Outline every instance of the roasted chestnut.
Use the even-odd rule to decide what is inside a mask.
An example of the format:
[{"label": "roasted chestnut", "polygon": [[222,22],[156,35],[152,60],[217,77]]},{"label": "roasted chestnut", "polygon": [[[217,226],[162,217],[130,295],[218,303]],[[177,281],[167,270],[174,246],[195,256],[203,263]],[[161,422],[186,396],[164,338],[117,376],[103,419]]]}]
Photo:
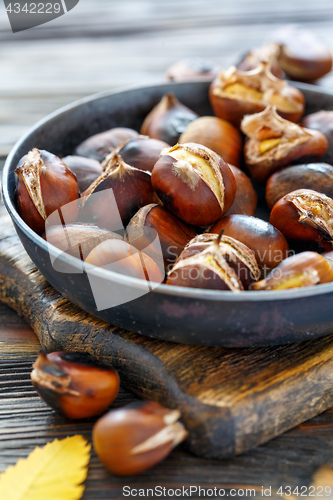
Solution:
[{"label": "roasted chestnut", "polygon": [[236,214],[220,219],[210,230],[210,232],[219,234],[223,230],[225,236],[229,236],[242,242],[253,251],[259,266],[267,268],[274,268],[279,265],[281,261],[288,257],[289,253],[289,246],[283,234],[270,224],[258,218],[245,215]]},{"label": "roasted chestnut", "polygon": [[122,143],[139,135],[135,130],[124,127],[116,127],[90,137],[75,148],[75,155],[92,158],[100,162],[104,160],[109,153],[117,146]]},{"label": "roasted chestnut", "polygon": [[97,161],[93,159],[80,156],[76,156],[67,156],[61,159],[76,176],[80,191],[81,192],[85,191],[92,183],[95,179],[101,175],[103,171],[101,164]]},{"label": "roasted chestnut", "polygon": [[141,207],[156,201],[151,181],[151,174],[131,166],[125,163],[120,156],[116,155],[110,158],[104,172],[83,194],[80,221],[85,221],[96,224],[100,227],[115,231],[121,229],[119,226],[119,214],[123,227],[127,225],[131,218]]},{"label": "roasted chestnut", "polygon": [[117,396],[119,385],[119,378],[117,372],[112,368],[96,360],[87,353],[73,352],[57,352],[47,353],[42,350],[33,366],[31,374],[31,380],[38,393],[45,402],[59,413],[68,418],[75,419],[87,418],[98,415],[107,409]]},{"label": "roasted chestnut", "polygon": [[276,268],[263,280],[252,284],[250,288],[253,290],[283,290],[287,289],[312,286],[333,281],[333,270],[325,258],[321,255],[315,252],[306,251],[290,257],[285,260]]},{"label": "roasted chestnut", "polygon": [[299,189],[288,194],[279,200],[274,206],[271,212],[270,219],[270,223],[282,232],[288,240],[314,242],[322,249],[328,251],[332,249],[333,229],[333,200],[325,195],[312,190],[304,189]]},{"label": "roasted chestnut", "polygon": [[326,151],[328,146],[326,137],[320,132],[316,130],[305,129],[279,116],[274,106],[268,106],[265,110],[259,113],[244,117],[241,126],[242,131],[250,138],[245,145],[244,151],[246,164],[254,180],[258,182],[265,182],[269,176],[296,161],[307,159],[315,160],[321,158]]},{"label": "roasted chestnut", "polygon": [[134,216],[126,229],[127,238],[130,243],[140,250],[146,252],[153,258],[160,251],[159,246],[154,245],[155,236],[158,235],[160,247],[162,251],[165,265],[167,271],[172,266],[188,242],[196,236],[195,230],[190,226],[183,222],[165,208],[155,204],[151,204],[141,208]]},{"label": "roasted chestnut", "polygon": [[266,43],[261,47],[252,49],[244,55],[238,64],[236,65],[237,69],[244,72],[253,70],[257,68],[261,62],[268,62],[270,66],[271,73],[276,77],[282,79],[286,76],[283,71],[282,71],[278,62],[278,56],[280,51],[280,47],[276,43]]},{"label": "roasted chestnut", "polygon": [[227,212],[233,203],[236,192],[236,183],[233,175],[229,167],[219,155],[202,145],[188,143],[175,146],[168,151],[164,151],[154,167],[152,174],[152,183],[156,193],[165,206],[181,219],[189,224],[201,226],[212,224]]},{"label": "roasted chestnut", "polygon": [[333,111],[325,111],[323,110],[318,112],[307,115],[302,121],[301,126],[306,128],[318,130],[324,134],[328,142],[328,148],[326,152],[322,158],[322,161],[326,162],[333,165]]},{"label": "roasted chestnut", "polygon": [[333,166],[325,163],[313,163],[311,164],[297,165],[286,168],[272,175],[269,179],[266,186],[266,199],[268,207],[271,209],[278,200],[287,194],[301,188],[308,189],[312,189],[318,192],[325,194],[331,198],[333,198]]},{"label": "roasted chestnut", "polygon": [[97,421],[93,429],[93,445],[95,451],[105,467],[113,473],[120,476],[133,475],[152,467],[165,458],[172,450],[176,446],[184,440],[188,434],[183,425],[178,421],[181,416],[179,410],[170,410],[153,401],[135,403],[110,411]]},{"label": "roasted chestnut", "polygon": [[229,166],[235,178],[236,183],[237,187],[235,199],[231,207],[226,214],[226,216],[234,214],[241,214],[253,216],[257,205],[257,195],[249,178],[243,171],[233,165],[229,164]]},{"label": "roasted chestnut", "polygon": [[[16,190],[16,195],[17,211],[27,225],[38,234],[41,235],[45,230],[45,220],[55,211],[60,209],[71,202],[79,199],[79,187],[75,175],[63,162],[60,158],[46,151],[35,148],[21,159],[15,171],[18,179]],[[66,212],[66,222],[69,223],[75,221],[79,210],[79,204],[73,203],[71,206],[71,210]]]},{"label": "roasted chestnut", "polygon": [[205,117],[200,117],[192,121],[181,135],[179,139],[179,143],[196,143],[204,145],[222,157],[225,162],[240,167],[243,146],[243,142],[240,132],[230,123],[225,120],[216,117],[204,116]]},{"label": "roasted chestnut", "polygon": [[312,81],[320,78],[332,70],[332,54],[330,49],[327,45],[315,32],[296,25],[287,25],[280,28],[271,34],[271,39],[278,43],[280,48],[278,56],[278,61],[281,69],[290,77],[299,81]]},{"label": "roasted chestnut", "polygon": [[222,240],[222,231],[219,236],[205,235],[200,235],[190,242],[168,274],[166,284],[170,285],[195,288],[222,290],[229,290],[235,292],[244,290],[243,281],[247,286],[259,277],[259,270],[253,252],[240,242],[230,238]]},{"label": "roasted chestnut", "polygon": [[274,105],[281,116],[296,123],[302,115],[304,111],[305,100],[303,94],[297,89],[288,85],[284,80],[276,78],[271,72],[269,63],[262,61],[256,69],[246,72],[239,71],[236,67],[232,67],[228,70],[219,74],[210,86],[209,95],[210,101],[216,116],[230,122],[237,127],[239,127],[244,116],[261,112],[269,105]]},{"label": "roasted chestnut", "polygon": [[141,128],[141,134],[146,135],[152,138],[158,139],[172,145],[176,144],[180,136],[185,130],[189,123],[199,116],[194,112],[179,102],[173,93],[167,93],[162,99],[147,116],[144,121]]},{"label": "roasted chestnut", "polygon": [[165,77],[168,80],[179,82],[198,80],[211,80],[215,77],[219,70],[219,66],[215,63],[211,61],[197,57],[193,57],[186,59],[180,60],[171,65],[166,71]]}]

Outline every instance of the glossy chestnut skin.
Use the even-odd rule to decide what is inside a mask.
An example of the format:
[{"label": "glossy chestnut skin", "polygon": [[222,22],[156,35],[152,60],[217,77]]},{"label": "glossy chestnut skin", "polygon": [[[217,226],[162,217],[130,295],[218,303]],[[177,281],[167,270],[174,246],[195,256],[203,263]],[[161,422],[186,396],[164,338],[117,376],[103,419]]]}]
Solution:
[{"label": "glossy chestnut skin", "polygon": [[[152,184],[157,195],[164,205],[177,216],[188,224],[202,226],[212,224],[227,212],[233,203],[236,192],[236,183],[230,168],[219,155],[205,147],[197,144],[188,143],[178,145],[163,154],[155,165],[152,174]],[[202,169],[202,164],[205,164],[206,171]]]},{"label": "glossy chestnut skin", "polygon": [[269,179],[266,186],[266,201],[269,209],[272,209],[275,203],[285,195],[300,188],[308,189],[312,189],[318,192],[325,194],[331,198],[333,198],[333,166],[325,163],[311,163],[309,164],[297,165],[286,168],[272,175]]},{"label": "glossy chestnut skin", "polygon": [[[80,215],[80,221],[87,221],[100,227],[115,231],[120,229],[119,223],[118,210],[123,228],[127,225],[132,217],[141,207],[156,201],[156,199],[151,182],[151,174],[135,168],[125,163],[120,156],[116,155],[110,159],[104,172],[83,194],[82,203],[83,206]],[[106,194],[102,195],[103,191],[112,189],[116,205],[115,208],[113,198]]]},{"label": "glossy chestnut skin", "polygon": [[225,120],[216,117],[208,116],[203,116],[192,121],[181,135],[178,142],[181,143],[196,143],[204,145],[215,152],[222,157],[224,161],[237,167],[239,167],[241,162],[243,143],[242,137],[238,129]]},{"label": "glossy chestnut skin", "polygon": [[236,183],[237,187],[235,199],[231,207],[225,215],[227,216],[235,214],[241,214],[246,215],[253,216],[257,205],[257,195],[254,189],[251,181],[247,175],[241,170],[233,165],[229,164],[229,166],[235,178]]},{"label": "glossy chestnut skin", "polygon": [[118,153],[126,163],[140,170],[152,172],[154,165],[160,157],[162,149],[170,148],[170,145],[163,141],[145,136],[139,136],[126,142],[118,151]]},{"label": "glossy chestnut skin", "polygon": [[263,280],[252,284],[251,287],[252,290],[283,290],[287,289],[305,287],[331,282],[333,281],[333,270],[331,266],[327,261],[325,257],[315,252],[306,251],[292,256],[286,259]]},{"label": "glossy chestnut skin", "polygon": [[92,183],[92,182],[102,174],[103,170],[100,163],[92,158],[88,158],[80,156],[70,156],[62,157],[62,160],[67,166],[76,176],[79,187],[81,193],[85,191]]},{"label": "glossy chestnut skin", "polygon": [[[151,204],[141,208],[134,216],[126,229],[127,241],[140,250],[145,251],[153,258],[158,249],[155,250],[153,240],[156,235],[158,235],[163,255],[166,270],[169,270],[181,253],[188,242],[196,236],[196,232],[193,227],[186,224],[165,208],[155,204]],[[148,231],[151,227],[154,231]]]},{"label": "glossy chestnut skin", "polygon": [[320,250],[326,250],[328,251],[332,249],[333,227],[331,220],[333,221],[333,200],[325,195],[309,189],[300,189],[287,194],[276,203],[271,212],[270,219],[270,223],[282,232],[288,240],[307,242],[310,244],[314,243],[318,245]]},{"label": "glossy chestnut skin", "polygon": [[281,69],[290,77],[299,81],[309,82],[320,78],[332,70],[332,54],[330,49],[326,43],[314,32],[297,25],[287,25],[280,28],[270,36],[280,47],[280,51],[278,57],[278,61]]},{"label": "glossy chestnut skin", "polygon": [[167,93],[146,117],[142,125],[140,133],[165,142],[172,146],[176,144],[180,136],[185,130],[189,123],[198,117],[196,113],[179,102],[173,93]]},{"label": "glossy chestnut skin", "polygon": [[322,161],[333,165],[333,111],[327,111],[323,110],[318,112],[307,115],[301,122],[301,126],[310,129],[320,130],[319,131],[324,134],[328,142],[328,148],[326,152],[322,158]]},{"label": "glossy chestnut skin", "polygon": [[161,283],[164,279],[164,273],[153,259],[145,253],[140,251],[133,246],[124,241],[117,239],[109,239],[102,242],[91,251],[85,260],[86,263],[99,267],[104,267],[117,273],[153,282]]},{"label": "glossy chestnut skin", "polygon": [[[17,209],[19,214],[28,226],[41,236],[45,230],[45,221],[52,213],[79,198],[79,187],[75,175],[64,163],[60,158],[46,151],[35,148],[27,155],[21,159],[15,171],[17,176],[16,199]],[[79,210],[79,204],[72,204],[70,212],[66,213],[66,222],[69,223],[75,221]]]},{"label": "glossy chestnut skin", "polygon": [[119,378],[117,372],[112,368],[96,360],[86,353],[72,352],[53,352],[46,355],[46,351],[41,351],[36,361],[33,365],[34,369],[31,374],[32,383],[43,400],[59,413],[70,419],[78,419],[87,418],[98,415],[107,409],[117,396],[119,385]]},{"label": "glossy chestnut skin", "polygon": [[98,456],[107,469],[119,476],[134,475],[152,467],[165,458],[172,450],[176,446],[186,438],[188,433],[178,420],[180,416],[179,410],[170,410],[153,401],[148,401],[131,404],[111,411],[97,421],[93,429],[93,446]]},{"label": "glossy chestnut skin", "polygon": [[267,268],[274,268],[278,266],[282,260],[288,257],[289,253],[289,246],[283,234],[272,225],[258,218],[245,215],[235,214],[221,219],[208,231],[219,234],[223,228],[225,236],[229,236],[242,242],[253,251],[259,266]]},{"label": "glossy chestnut skin", "polygon": [[215,63],[211,61],[197,57],[194,57],[185,59],[176,62],[167,68],[165,76],[167,80],[177,82],[181,82],[197,80],[211,80],[215,77],[219,70],[219,66]]},{"label": "glossy chestnut skin", "polygon": [[91,136],[76,147],[74,154],[80,156],[91,158],[100,162],[104,160],[109,153],[117,146],[127,140],[137,137],[139,134],[135,130],[124,127],[116,127],[92,136]]}]

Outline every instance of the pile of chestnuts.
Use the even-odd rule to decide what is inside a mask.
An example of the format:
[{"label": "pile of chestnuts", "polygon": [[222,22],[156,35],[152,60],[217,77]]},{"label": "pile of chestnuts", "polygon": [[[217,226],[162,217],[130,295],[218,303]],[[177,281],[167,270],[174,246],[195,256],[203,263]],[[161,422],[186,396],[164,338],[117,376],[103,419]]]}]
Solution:
[{"label": "pile of chestnuts", "polygon": [[[16,203],[19,214],[30,227],[51,244],[91,265],[106,268],[117,263],[116,272],[158,283],[186,287],[233,291],[270,290],[309,286],[332,281],[332,260],[325,256],[333,250],[333,111],[324,110],[304,117],[305,101],[303,93],[284,80],[285,74],[307,80],[318,78],[331,69],[333,57],[318,38],[315,51],[297,53],[297,44],[292,40],[314,40],[300,29],[288,27],[279,31],[274,42],[248,53],[241,63],[224,71],[212,70],[209,97],[215,116],[199,116],[170,93],[164,96],[144,119],[140,132],[125,127],[117,127],[90,137],[76,147],[72,155],[61,159],[49,152],[35,148],[21,159],[16,169],[17,179]],[[257,195],[254,186],[266,185],[266,200],[270,215],[269,222],[256,217]],[[191,73],[182,63],[174,66],[170,74],[176,81],[178,69],[183,75]]]},{"label": "pile of chestnuts", "polygon": [[[153,466],[165,458],[173,448],[186,439],[188,434],[180,420],[181,414],[177,409],[171,410],[154,401],[142,401],[109,411],[97,420],[93,428],[93,446],[98,456],[107,469],[119,476],[134,475]],[[82,419],[97,416],[106,411],[118,394],[119,386],[119,375],[113,368],[95,359],[86,352],[55,352],[47,353],[42,350],[34,364],[31,376],[32,383],[40,396],[48,405],[65,418],[74,419]]]}]

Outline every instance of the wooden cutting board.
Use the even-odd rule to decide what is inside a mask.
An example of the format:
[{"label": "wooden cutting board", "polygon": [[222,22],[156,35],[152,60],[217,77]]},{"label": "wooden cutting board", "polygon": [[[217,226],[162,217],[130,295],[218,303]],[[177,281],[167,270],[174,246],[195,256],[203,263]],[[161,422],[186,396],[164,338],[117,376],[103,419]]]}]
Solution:
[{"label": "wooden cutting board", "polygon": [[241,453],[272,438],[323,411],[333,405],[333,336],[282,346],[258,348],[234,349],[189,346],[159,341],[109,325],[84,312],[65,299],[46,282],[25,252],[3,207],[0,209],[0,299],[24,317],[36,333],[43,347],[50,350],[87,351],[98,358],[113,365],[119,372],[122,384],[143,398],[155,400],[168,407],[180,409],[183,421],[189,432],[188,446],[197,455],[210,458],[222,458]]}]

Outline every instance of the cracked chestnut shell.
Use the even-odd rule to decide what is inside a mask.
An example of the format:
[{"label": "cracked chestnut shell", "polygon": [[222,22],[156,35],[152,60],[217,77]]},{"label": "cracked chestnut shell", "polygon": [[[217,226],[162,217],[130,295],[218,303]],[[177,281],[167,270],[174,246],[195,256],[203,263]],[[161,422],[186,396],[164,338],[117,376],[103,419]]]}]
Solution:
[{"label": "cracked chestnut shell", "polygon": [[283,234],[271,224],[258,218],[245,215],[235,214],[230,216],[224,217],[217,222],[210,230],[210,232],[219,234],[223,230],[224,236],[229,236],[242,242],[253,251],[259,266],[266,268],[274,268],[280,264],[280,262],[289,256],[289,246]]},{"label": "cracked chestnut shell", "polygon": [[76,176],[79,187],[81,193],[87,189],[91,185],[93,181],[101,175],[103,171],[101,164],[97,161],[91,158],[87,158],[80,156],[68,155],[70,156],[63,157],[62,160],[67,166]]},{"label": "cracked chestnut shell", "polygon": [[327,150],[328,145],[326,137],[320,132],[315,130],[306,129],[280,117],[273,106],[268,106],[265,110],[259,113],[244,117],[241,125],[241,129],[249,138],[245,145],[244,151],[246,164],[250,172],[253,179],[258,182],[264,182],[275,172],[284,168],[294,162],[304,160],[316,160],[321,158]]},{"label": "cracked chestnut shell", "polygon": [[190,226],[186,224],[165,208],[155,204],[150,204],[142,208],[134,215],[126,229],[127,238],[130,243],[140,250],[145,251],[153,258],[159,252],[159,248],[154,243],[155,236],[158,235],[166,269],[170,268],[183,250],[187,243],[196,236],[196,231]]},{"label": "cracked chestnut shell", "polygon": [[246,53],[240,61],[236,66],[238,70],[245,72],[250,71],[255,69],[259,66],[261,62],[269,62],[271,72],[276,78],[283,79],[285,76],[284,72],[282,71],[278,62],[278,57],[280,50],[278,44],[274,43],[266,43],[262,46],[258,48],[255,48]]},{"label": "cracked chestnut shell", "polygon": [[201,226],[205,226],[213,223],[225,214],[231,206],[234,200],[236,192],[236,182],[231,170],[221,157],[211,150],[199,144],[188,143],[176,145],[168,151],[164,151],[161,157],[156,163],[152,173],[152,182],[154,190],[164,206],[188,224]]},{"label": "cracked chestnut shell", "polygon": [[124,127],[116,127],[100,133],[93,135],[76,147],[74,154],[80,156],[91,158],[96,160],[101,163],[113,149],[125,141],[137,137],[139,134],[135,130]]},{"label": "cracked chestnut shell", "polygon": [[272,105],[276,106],[278,114],[291,121],[297,122],[302,115],[304,111],[305,100],[303,94],[297,89],[288,85],[286,81],[277,78],[271,73],[269,63],[265,62],[261,62],[257,68],[247,72],[241,72],[234,66],[223,72],[214,80],[210,87],[209,94],[210,101],[216,116],[230,122],[237,127],[239,127],[244,116],[249,115],[263,111],[268,105]]},{"label": "cracked chestnut shell", "polygon": [[179,143],[195,143],[203,145],[209,148],[222,157],[225,162],[239,167],[241,162],[243,143],[241,135],[237,128],[225,120],[216,117],[208,116],[204,116],[193,120],[179,138]]},{"label": "cracked chestnut shell", "polygon": [[333,200],[325,195],[312,190],[304,189],[299,189],[288,194],[279,200],[274,206],[271,212],[270,219],[270,223],[282,232],[287,239],[297,241],[315,242],[322,249],[328,251],[332,249],[333,229]]},{"label": "cracked chestnut shell", "polygon": [[320,130],[319,131],[324,134],[328,142],[328,148],[326,152],[322,158],[322,161],[326,162],[333,165],[333,111],[327,111],[323,110],[318,112],[307,115],[301,122],[301,126],[310,129]]},{"label": "cracked chestnut shell", "polygon": [[250,290],[282,290],[294,288],[306,287],[316,285],[333,281],[333,271],[330,265],[323,256],[315,252],[306,251],[290,257],[286,259],[263,280],[252,284]]},{"label": "cracked chestnut shell", "polygon": [[180,103],[172,92],[165,95],[161,100],[146,117],[142,125],[140,133],[148,136],[152,138],[158,139],[172,145],[176,144],[180,136],[185,130],[189,123],[198,117],[196,113]]},{"label": "cracked chestnut shell", "polygon": [[56,411],[68,418],[75,419],[88,418],[100,414],[109,407],[116,397],[119,389],[119,378],[117,372],[112,368],[96,360],[87,353],[73,352],[57,352],[47,353],[42,350],[33,366],[31,377],[33,385],[43,400]]},{"label": "cracked chestnut shell", "polygon": [[[45,231],[45,221],[54,211],[58,210],[73,201],[78,200],[79,196],[79,187],[75,175],[64,163],[60,158],[46,151],[35,148],[21,159],[15,171],[18,179],[16,190],[16,201],[18,213],[30,228],[40,235]],[[66,212],[66,222],[72,222],[76,219],[79,208],[79,204],[71,204],[71,210]]]}]

